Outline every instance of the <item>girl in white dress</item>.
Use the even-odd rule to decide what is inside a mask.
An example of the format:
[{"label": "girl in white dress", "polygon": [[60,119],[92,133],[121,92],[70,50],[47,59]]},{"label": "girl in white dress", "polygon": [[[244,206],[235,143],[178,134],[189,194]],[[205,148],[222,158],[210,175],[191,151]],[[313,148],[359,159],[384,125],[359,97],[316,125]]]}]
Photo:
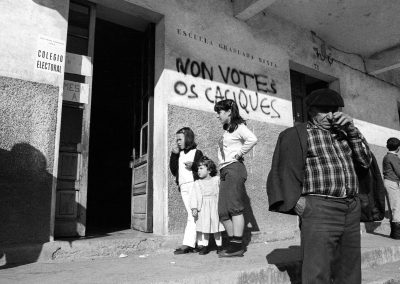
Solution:
[{"label": "girl in white dress", "polygon": [[193,217],[195,218],[197,235],[197,242],[200,249],[199,254],[204,255],[209,253],[209,234],[214,234],[214,238],[217,246],[217,254],[222,250],[222,242],[221,231],[225,230],[223,225],[219,222],[218,207],[219,183],[219,177],[216,176],[217,172],[215,163],[207,157],[203,156],[198,163],[198,173],[199,179],[194,182],[192,194],[190,200],[190,204]]}]

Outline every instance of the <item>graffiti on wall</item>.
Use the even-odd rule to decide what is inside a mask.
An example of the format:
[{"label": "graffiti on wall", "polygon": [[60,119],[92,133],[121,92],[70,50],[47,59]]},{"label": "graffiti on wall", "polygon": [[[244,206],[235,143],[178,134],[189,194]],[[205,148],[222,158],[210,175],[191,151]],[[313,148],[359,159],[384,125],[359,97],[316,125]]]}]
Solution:
[{"label": "graffiti on wall", "polygon": [[[277,100],[266,94],[277,94],[277,85],[275,80],[264,74],[258,74],[246,72],[237,68],[207,65],[204,61],[201,62],[187,58],[188,59],[176,58],[176,65],[177,72],[186,75],[190,75],[194,78],[201,78],[208,81],[201,80],[200,84],[195,80],[191,80],[179,79],[175,80],[173,88],[175,94],[181,97],[194,101],[197,99],[205,98],[209,104],[214,104],[218,101],[225,99],[231,99],[235,101],[242,110],[248,114],[259,111],[264,115],[274,119],[279,119],[281,115],[276,104]],[[214,83],[216,77],[221,78],[222,84]],[[247,89],[257,90],[255,92]]]}]

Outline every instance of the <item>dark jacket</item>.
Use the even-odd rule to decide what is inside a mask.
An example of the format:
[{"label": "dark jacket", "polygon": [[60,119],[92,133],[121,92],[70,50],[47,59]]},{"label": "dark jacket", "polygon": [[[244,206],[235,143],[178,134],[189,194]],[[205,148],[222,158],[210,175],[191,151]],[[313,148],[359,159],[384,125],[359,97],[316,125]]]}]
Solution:
[{"label": "dark jacket", "polygon": [[301,195],[305,173],[305,166],[307,151],[307,135],[306,124],[300,124],[298,125],[287,129],[280,133],[276,145],[272,160],[271,169],[267,181],[267,191],[270,211],[274,211],[291,214],[295,214],[293,209]]},{"label": "dark jacket", "polygon": [[[176,177],[176,184],[179,185],[179,153],[175,153],[171,152],[170,160],[170,164],[169,164],[172,175]],[[193,164],[191,170],[192,168],[193,176],[194,180],[195,180],[199,179],[197,171],[198,171],[198,169],[197,164],[202,157],[203,157],[203,153],[200,150],[196,149],[196,152],[194,158]],[[186,153],[193,149],[190,149],[186,150],[182,150]]]},{"label": "dark jacket", "polygon": [[371,166],[367,169],[360,167],[356,167],[356,170],[360,186],[359,195],[361,203],[361,221],[366,222],[376,221],[380,221],[384,218],[385,210],[385,187],[382,178],[375,156],[371,152],[372,160]]},{"label": "dark jacket", "polygon": [[[305,167],[307,152],[307,141],[308,135],[307,133],[306,122],[287,129],[280,133],[277,142],[272,161],[271,168],[267,181],[267,190],[269,205],[269,210],[289,214],[295,214],[294,208],[301,195],[305,173]],[[369,169],[358,169],[358,176],[360,183],[360,196],[362,207],[362,221],[370,221],[381,218],[384,213],[384,192],[381,187],[383,184],[381,176],[375,160],[375,166],[369,167]],[[377,210],[379,214],[373,213]],[[365,198],[367,194],[369,198]]]}]

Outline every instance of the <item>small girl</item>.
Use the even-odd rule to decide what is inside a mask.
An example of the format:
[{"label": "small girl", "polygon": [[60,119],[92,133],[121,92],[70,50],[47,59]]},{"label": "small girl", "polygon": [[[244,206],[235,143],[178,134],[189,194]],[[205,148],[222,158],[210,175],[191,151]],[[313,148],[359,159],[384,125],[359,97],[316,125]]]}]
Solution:
[{"label": "small girl", "polygon": [[195,251],[196,243],[196,226],[190,207],[190,197],[193,189],[194,181],[198,179],[197,170],[197,163],[203,155],[201,151],[197,149],[194,132],[188,127],[183,127],[176,132],[176,142],[173,146],[170,158],[170,168],[171,172],[176,178],[176,183],[178,184],[180,193],[187,212],[187,223],[185,229],[183,242],[181,247],[177,248],[174,252],[174,254],[187,254]]},{"label": "small girl", "polygon": [[222,242],[221,231],[224,231],[224,226],[219,222],[218,209],[219,179],[215,163],[204,155],[197,164],[199,180],[196,180],[194,184],[190,202],[192,214],[196,221],[197,238],[197,242],[200,248],[199,253],[201,255],[209,254],[209,234],[213,232],[218,254],[222,248]]}]

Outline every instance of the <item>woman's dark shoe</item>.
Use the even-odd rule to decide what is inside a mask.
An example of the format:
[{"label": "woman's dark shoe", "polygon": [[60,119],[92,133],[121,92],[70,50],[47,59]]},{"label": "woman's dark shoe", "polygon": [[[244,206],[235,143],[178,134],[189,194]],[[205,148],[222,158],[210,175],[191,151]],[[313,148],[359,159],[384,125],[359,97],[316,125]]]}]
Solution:
[{"label": "woman's dark shoe", "polygon": [[174,253],[176,255],[185,254],[193,252],[193,248],[188,246],[184,247],[181,247],[175,250]]},{"label": "woman's dark shoe", "polygon": [[243,257],[243,255],[245,251],[243,248],[241,243],[231,243],[229,248],[220,252],[219,255],[220,258],[225,257]]},{"label": "woman's dark shoe", "polygon": [[208,246],[203,246],[199,251],[199,255],[205,255],[209,253],[209,249]]}]

